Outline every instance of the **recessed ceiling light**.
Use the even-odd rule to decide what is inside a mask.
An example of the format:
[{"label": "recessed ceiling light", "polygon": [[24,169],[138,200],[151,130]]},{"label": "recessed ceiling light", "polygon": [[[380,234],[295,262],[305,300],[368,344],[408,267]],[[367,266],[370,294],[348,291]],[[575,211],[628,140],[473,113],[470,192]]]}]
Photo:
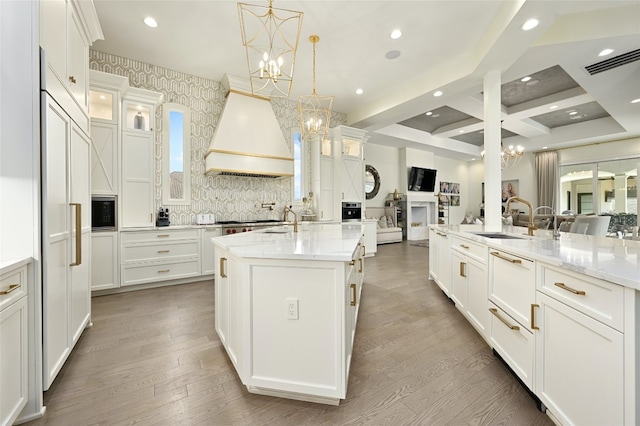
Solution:
[{"label": "recessed ceiling light", "polygon": [[614,49],[608,48],[604,49],[597,55],[601,57],[603,56],[606,56],[614,52]]},{"label": "recessed ceiling light", "polygon": [[569,112],[569,115],[576,115],[577,113],[577,111],[573,111]]},{"label": "recessed ceiling light", "polygon": [[98,97],[102,100],[105,100],[106,98],[106,96],[105,95],[101,95]]},{"label": "recessed ceiling light", "polygon": [[398,58],[401,54],[401,52],[397,50],[390,50],[392,51],[388,51],[385,55],[386,58],[391,60],[394,59]]},{"label": "recessed ceiling light", "polygon": [[547,146],[543,146],[542,149],[547,149],[548,147]]},{"label": "recessed ceiling light", "polygon": [[355,93],[359,95],[363,94],[364,90],[363,92],[363,89],[359,88],[357,89],[356,89]]},{"label": "recessed ceiling light", "polygon": [[538,26],[539,22],[537,19],[533,18],[531,19],[530,19],[523,24],[522,29],[526,31],[530,30]]},{"label": "recessed ceiling light", "polygon": [[433,114],[430,110],[428,113],[427,111],[425,115],[430,116]]},{"label": "recessed ceiling light", "polygon": [[437,118],[441,115],[439,114],[434,114],[430,117],[433,118]]},{"label": "recessed ceiling light", "polygon": [[634,104],[636,103],[640,103],[640,98],[636,98],[638,99],[634,99],[630,102]]},{"label": "recessed ceiling light", "polygon": [[531,80],[527,82],[526,83],[527,86],[531,86],[539,83],[539,80],[533,79],[535,80]]},{"label": "recessed ceiling light", "polygon": [[433,95],[433,96],[437,97],[442,96],[443,92],[438,90],[439,91],[434,92]]},{"label": "recessed ceiling light", "polygon": [[554,105],[550,106],[550,108],[551,110],[556,109],[559,107],[557,105]]},{"label": "recessed ceiling light", "polygon": [[465,130],[459,130],[459,133],[465,133]]},{"label": "recessed ceiling light", "polygon": [[397,39],[401,37],[402,35],[402,33],[400,29],[395,29],[391,32],[390,37],[393,39]]},{"label": "recessed ceiling light", "polygon": [[151,17],[147,17],[143,20],[146,25],[152,28],[156,28],[158,25],[155,19]]},{"label": "recessed ceiling light", "polygon": [[527,82],[533,78],[531,76],[527,76],[525,77],[524,77],[519,81],[523,82]]}]

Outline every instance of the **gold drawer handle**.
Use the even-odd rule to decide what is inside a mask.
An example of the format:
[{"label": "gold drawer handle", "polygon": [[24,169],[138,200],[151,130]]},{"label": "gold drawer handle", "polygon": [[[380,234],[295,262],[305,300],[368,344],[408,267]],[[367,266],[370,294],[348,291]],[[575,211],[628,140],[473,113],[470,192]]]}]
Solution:
[{"label": "gold drawer handle", "polygon": [[74,84],[78,83],[77,82],[76,78],[73,76],[69,76],[69,81]]},{"label": "gold drawer handle", "polygon": [[76,246],[75,257],[75,261],[68,266],[77,266],[81,265],[82,261],[82,205],[79,203],[68,203],[75,208],[75,244]]},{"label": "gold drawer handle", "polygon": [[460,262],[459,269],[459,273],[461,277],[466,277],[465,273],[465,269],[466,263],[464,262]]},{"label": "gold drawer handle", "polygon": [[351,266],[354,266],[355,264],[355,260],[353,260],[349,262],[350,267]]},{"label": "gold drawer handle", "polygon": [[520,330],[520,327],[516,325],[515,326],[510,324],[503,318],[498,314],[498,310],[495,308],[489,308],[489,311],[495,316],[510,329],[516,331]]},{"label": "gold drawer handle", "polygon": [[460,244],[460,248],[461,247],[465,249],[469,249],[469,246],[462,244]]},{"label": "gold drawer handle", "polygon": [[490,252],[490,254],[501,259],[508,261],[515,264],[520,264],[523,262],[519,259],[513,259],[503,255],[498,252]]},{"label": "gold drawer handle", "polygon": [[6,295],[21,287],[21,284],[11,284],[8,290],[0,291],[0,295]]},{"label": "gold drawer handle", "polygon": [[226,278],[227,276],[225,269],[225,266],[227,259],[223,257],[221,257],[219,261],[220,277],[222,278]]},{"label": "gold drawer handle", "polygon": [[171,251],[169,250],[158,250],[157,253],[168,253]]},{"label": "gold drawer handle", "polygon": [[359,268],[358,272],[361,273],[363,272],[363,259],[361,258],[357,259],[359,260]]},{"label": "gold drawer handle", "polygon": [[362,255],[363,257],[366,256],[366,249],[365,245],[362,245]]},{"label": "gold drawer handle", "polygon": [[564,283],[560,282],[555,282],[554,285],[560,288],[570,292],[577,295],[582,295],[582,296],[586,295],[586,292],[581,290],[576,290],[572,288],[565,285]]},{"label": "gold drawer handle", "polygon": [[157,237],[160,238],[164,237],[168,237],[171,235],[167,234],[158,234]]},{"label": "gold drawer handle", "polygon": [[535,308],[540,306],[537,304],[531,304],[531,312],[530,316],[531,320],[531,329],[534,330],[539,330],[539,326],[538,328],[535,324]]},{"label": "gold drawer handle", "polygon": [[158,273],[166,273],[170,271],[170,269],[167,269],[163,270],[158,270]]},{"label": "gold drawer handle", "polygon": [[350,303],[351,306],[356,306],[356,296],[357,298],[356,291],[356,285],[357,284],[353,283],[349,285],[352,291],[352,299]]}]

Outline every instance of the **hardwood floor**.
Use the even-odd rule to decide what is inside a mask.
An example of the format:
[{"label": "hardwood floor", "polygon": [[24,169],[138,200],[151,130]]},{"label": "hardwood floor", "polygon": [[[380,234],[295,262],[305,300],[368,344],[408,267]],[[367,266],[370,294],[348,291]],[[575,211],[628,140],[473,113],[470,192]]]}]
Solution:
[{"label": "hardwood floor", "polygon": [[428,280],[428,249],[404,243],[380,245],[376,257],[365,259],[366,271],[347,398],[337,407],[249,394],[239,380],[214,330],[213,280],[196,283],[92,298],[92,327],[86,331],[50,390],[45,395],[46,415],[28,425],[255,425],[553,425],[549,418],[537,410],[534,401],[500,361],[492,353],[488,346],[433,282]]}]

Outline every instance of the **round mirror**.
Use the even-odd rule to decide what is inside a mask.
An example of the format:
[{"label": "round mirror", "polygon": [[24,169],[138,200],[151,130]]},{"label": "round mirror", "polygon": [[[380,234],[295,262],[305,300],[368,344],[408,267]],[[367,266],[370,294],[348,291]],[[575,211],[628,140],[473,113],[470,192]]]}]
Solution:
[{"label": "round mirror", "polygon": [[377,194],[380,188],[380,178],[378,173],[376,169],[372,166],[367,164],[365,167],[365,180],[364,178],[365,186],[365,192],[367,200],[374,198]]}]

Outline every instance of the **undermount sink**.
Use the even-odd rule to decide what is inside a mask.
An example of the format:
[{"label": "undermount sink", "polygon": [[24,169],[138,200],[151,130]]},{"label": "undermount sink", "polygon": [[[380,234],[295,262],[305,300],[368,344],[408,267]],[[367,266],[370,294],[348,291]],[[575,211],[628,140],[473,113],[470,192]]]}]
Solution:
[{"label": "undermount sink", "polygon": [[484,233],[480,232],[481,233],[474,233],[472,234],[488,238],[499,239],[523,239],[523,237],[516,236],[497,232]]}]

